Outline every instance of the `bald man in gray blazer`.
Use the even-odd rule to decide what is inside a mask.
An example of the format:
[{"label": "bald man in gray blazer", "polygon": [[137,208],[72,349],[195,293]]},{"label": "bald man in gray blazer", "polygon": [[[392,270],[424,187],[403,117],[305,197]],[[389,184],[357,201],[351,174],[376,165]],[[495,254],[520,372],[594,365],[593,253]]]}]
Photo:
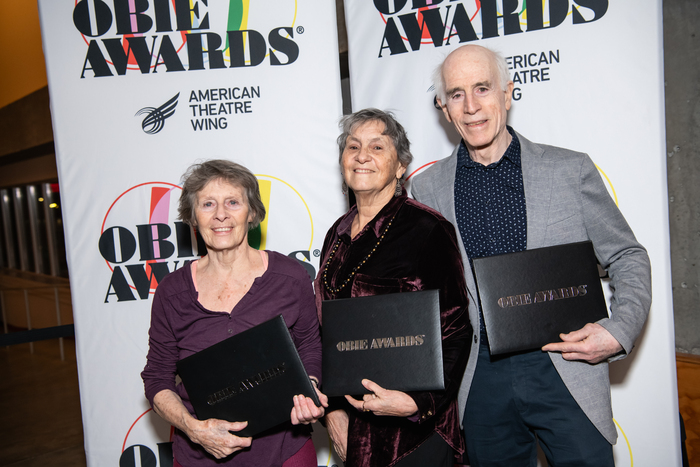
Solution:
[{"label": "bald man in gray blazer", "polygon": [[[480,46],[467,45],[455,50],[446,58],[435,77],[438,101],[445,115],[463,138],[451,156],[438,162],[414,178],[411,189],[415,199],[437,210],[455,225],[458,233],[470,301],[469,312],[475,332],[469,361],[459,394],[469,458],[472,466],[503,466],[536,465],[536,443],[538,439],[550,466],[567,465],[600,467],[614,464],[611,445],[616,443],[617,434],[612,417],[608,362],[623,358],[630,353],[647,317],[651,302],[651,276],[648,256],[608,193],[594,164],[587,155],[560,148],[533,143],[506,126],[507,112],[510,108],[513,86],[502,56]],[[466,204],[455,197],[465,193],[464,189],[455,190],[460,148],[463,166],[466,156],[472,166],[497,169],[503,159],[522,173],[521,199],[527,249],[591,240],[600,265],[608,272],[612,294],[609,317],[561,337],[563,342],[547,344],[542,350],[499,358],[490,357],[480,332],[478,298],[468,252],[470,239],[460,230],[459,216],[467,223],[477,216],[454,209]],[[467,184],[483,183],[466,179]]]}]

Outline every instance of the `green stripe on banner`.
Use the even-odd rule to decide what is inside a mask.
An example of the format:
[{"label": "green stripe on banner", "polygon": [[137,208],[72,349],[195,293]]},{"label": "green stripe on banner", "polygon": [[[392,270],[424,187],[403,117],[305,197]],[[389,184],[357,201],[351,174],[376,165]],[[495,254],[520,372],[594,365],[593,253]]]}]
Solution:
[{"label": "green stripe on banner", "polygon": [[[244,12],[244,1],[246,1],[246,6],[248,6],[248,0],[229,0],[229,11],[228,16],[227,31],[236,31],[240,30],[243,22]],[[225,50],[229,50],[229,44],[228,35],[226,35],[226,41]]]}]

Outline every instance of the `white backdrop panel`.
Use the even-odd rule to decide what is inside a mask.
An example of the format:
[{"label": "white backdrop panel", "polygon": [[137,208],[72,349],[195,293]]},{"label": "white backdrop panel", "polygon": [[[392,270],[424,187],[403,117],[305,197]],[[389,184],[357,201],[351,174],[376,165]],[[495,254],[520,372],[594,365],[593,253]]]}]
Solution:
[{"label": "white backdrop panel", "polygon": [[[149,1],[94,0],[38,0],[47,67],[75,318],[79,379],[88,465],[173,465],[167,460],[169,428],[149,410],[139,373],[145,364],[152,292],[158,284],[147,275],[171,271],[198,255],[190,233],[176,222],[179,177],[194,160],[227,158],[243,164],[258,176],[268,212],[260,246],[297,257],[313,275],[318,268],[318,254],[327,228],[345,210],[338,175],[335,138],[341,107],[335,4],[310,0]],[[319,451],[319,459],[330,459],[327,446]]]},{"label": "white backdrop panel", "polygon": [[[525,10],[525,1],[467,0],[458,1],[436,0],[345,0],[349,42],[350,78],[354,111],[368,106],[393,110],[408,132],[415,158],[409,173],[450,154],[459,139],[452,126],[433,105],[432,72],[448,53],[465,43],[477,43],[501,52],[507,58],[516,89],[508,123],[530,140],[587,152],[602,172],[610,190],[641,243],[648,249],[652,264],[654,303],[646,326],[631,357],[610,366],[614,414],[620,436],[614,451],[618,466],[680,465],[680,460],[670,272],[664,125],[662,21],[661,2],[614,1],[543,1],[542,13]],[[566,10],[561,16],[556,13],[556,6]],[[470,27],[475,35],[469,41]],[[460,32],[466,41],[460,43]]]}]

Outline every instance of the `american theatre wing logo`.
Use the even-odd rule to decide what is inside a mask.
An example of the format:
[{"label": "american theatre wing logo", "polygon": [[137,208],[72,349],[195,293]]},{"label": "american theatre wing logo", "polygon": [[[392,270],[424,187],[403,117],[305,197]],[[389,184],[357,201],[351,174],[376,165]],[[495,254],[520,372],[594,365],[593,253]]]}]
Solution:
[{"label": "american theatre wing logo", "polygon": [[179,93],[157,108],[151,107],[144,107],[137,112],[135,116],[146,115],[141,124],[141,126],[143,131],[148,134],[155,134],[161,131],[165,124],[165,120],[174,114],[177,106],[180,93]]}]

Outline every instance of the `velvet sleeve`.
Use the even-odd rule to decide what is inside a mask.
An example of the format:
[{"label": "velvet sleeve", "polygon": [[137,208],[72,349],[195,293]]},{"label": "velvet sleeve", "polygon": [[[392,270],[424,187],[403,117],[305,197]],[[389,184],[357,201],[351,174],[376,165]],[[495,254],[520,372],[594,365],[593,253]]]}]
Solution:
[{"label": "velvet sleeve", "polygon": [[440,289],[443,362],[445,385],[445,391],[417,392],[409,393],[418,407],[418,422],[424,422],[442,411],[457,395],[466,366],[470,351],[470,342],[473,331],[468,317],[468,301],[462,263],[453,226],[447,221],[443,219],[434,227],[429,236],[422,244],[422,250],[419,257],[418,272],[426,290]]}]

